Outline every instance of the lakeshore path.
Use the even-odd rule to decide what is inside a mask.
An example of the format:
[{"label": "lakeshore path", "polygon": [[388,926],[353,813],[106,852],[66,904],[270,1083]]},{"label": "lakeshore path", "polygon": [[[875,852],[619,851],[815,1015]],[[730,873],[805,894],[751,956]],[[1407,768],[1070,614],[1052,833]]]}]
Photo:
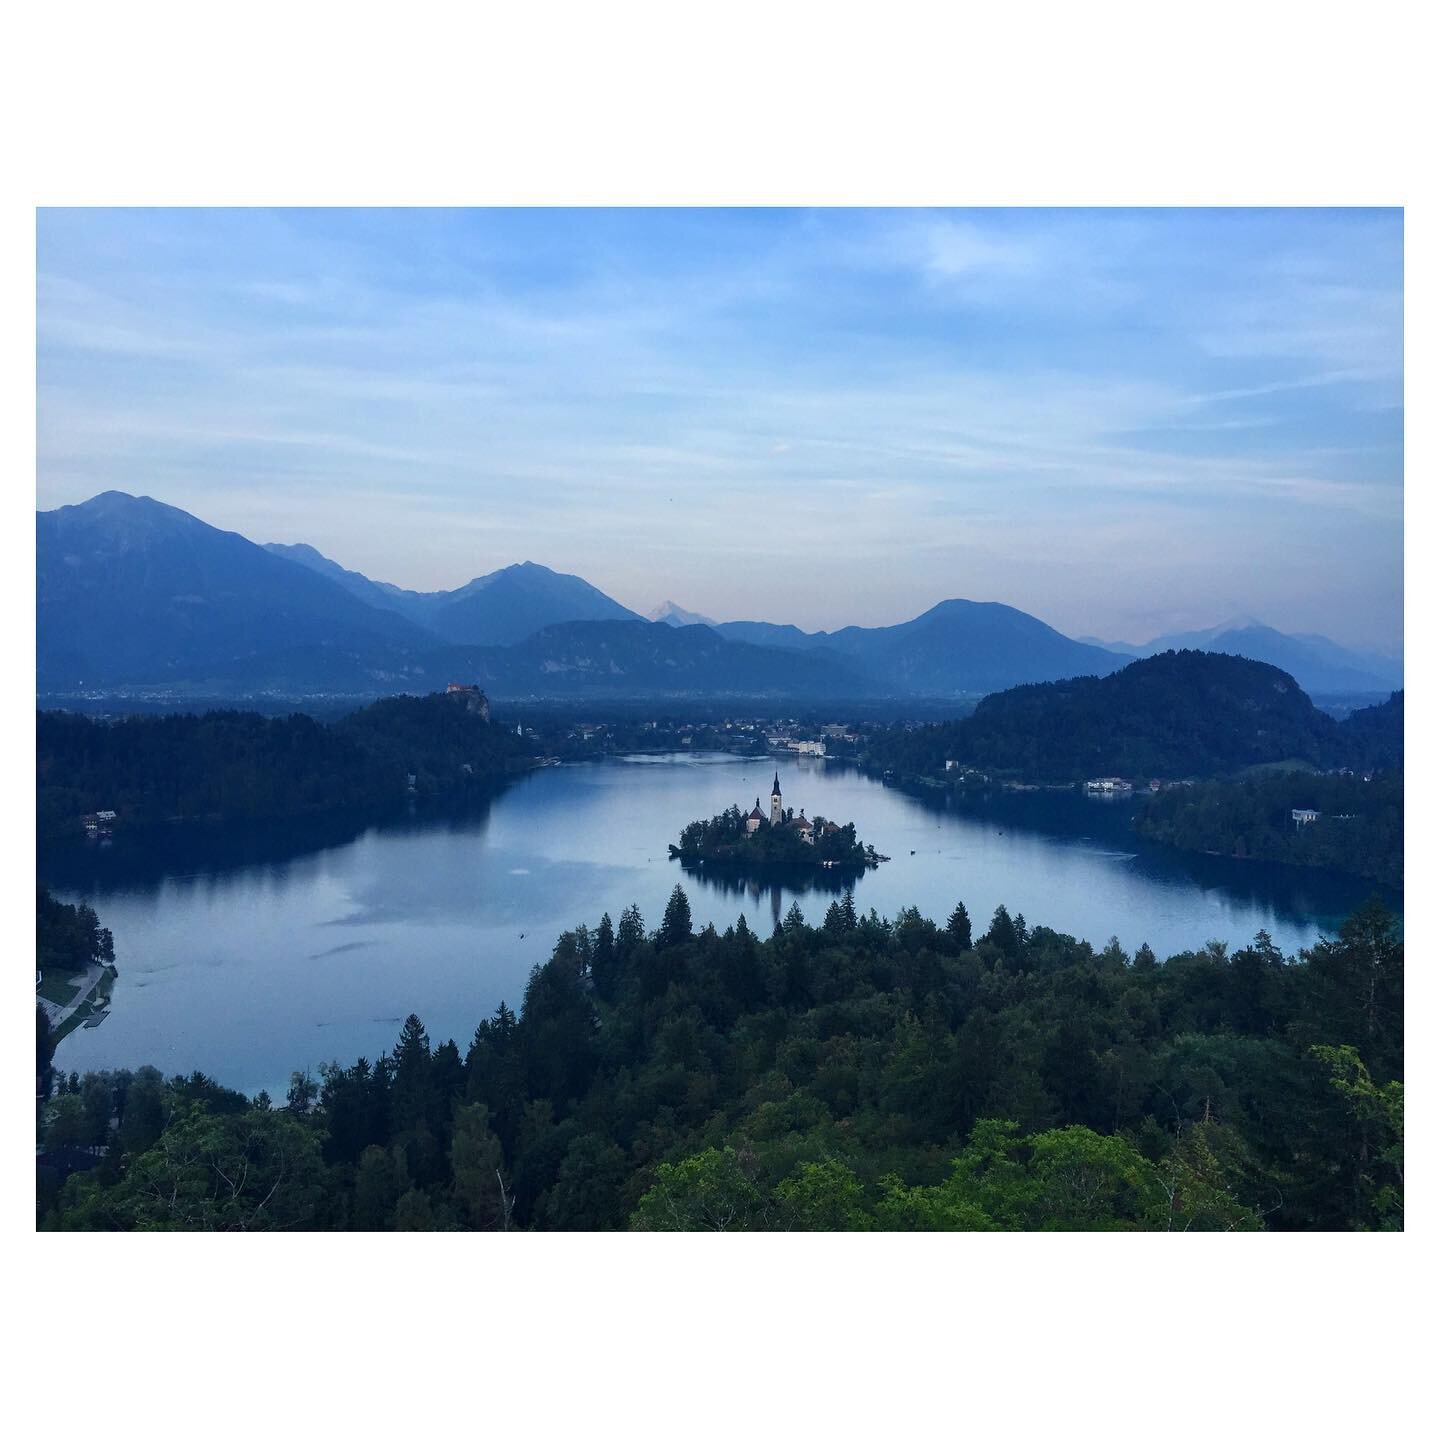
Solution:
[{"label": "lakeshore path", "polygon": [[72,1001],[63,1007],[43,996],[37,996],[37,1000],[46,1010],[52,1031],[57,1030],[89,999],[107,972],[106,967],[92,963],[78,981],[78,987]]}]

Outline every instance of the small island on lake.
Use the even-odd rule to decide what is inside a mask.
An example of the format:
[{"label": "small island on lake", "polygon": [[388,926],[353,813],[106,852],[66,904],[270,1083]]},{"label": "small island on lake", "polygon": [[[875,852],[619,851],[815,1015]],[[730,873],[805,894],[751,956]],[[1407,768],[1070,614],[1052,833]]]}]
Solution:
[{"label": "small island on lake", "polygon": [[735,805],[709,820],[696,820],[682,830],[679,844],[669,846],[670,857],[688,863],[714,862],[730,868],[754,871],[803,865],[832,869],[874,868],[886,858],[858,840],[853,823],[841,824],[818,815],[807,819],[803,807],[798,814],[784,806],[777,770],[772,789],[768,816],[761,808],[758,795],[752,810],[747,814]]}]

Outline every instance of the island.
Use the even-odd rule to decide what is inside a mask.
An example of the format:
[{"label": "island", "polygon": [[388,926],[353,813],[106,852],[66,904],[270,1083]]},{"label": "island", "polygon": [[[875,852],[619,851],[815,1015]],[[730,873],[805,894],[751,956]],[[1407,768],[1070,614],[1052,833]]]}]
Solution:
[{"label": "island", "polygon": [[784,804],[777,770],[771,792],[768,816],[761,808],[758,795],[748,814],[735,805],[708,820],[697,820],[683,828],[678,845],[669,845],[670,857],[688,865],[705,863],[753,873],[797,866],[839,870],[874,868],[887,858],[858,840],[853,823],[841,824],[818,815],[807,819],[803,807],[798,814]]}]

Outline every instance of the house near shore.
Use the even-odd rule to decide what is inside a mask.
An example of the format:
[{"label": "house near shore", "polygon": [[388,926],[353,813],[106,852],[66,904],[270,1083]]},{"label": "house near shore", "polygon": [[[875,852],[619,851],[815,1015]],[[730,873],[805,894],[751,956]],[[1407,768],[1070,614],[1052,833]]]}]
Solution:
[{"label": "house near shore", "polygon": [[1321,817],[1321,812],[1313,809],[1303,808],[1296,808],[1291,811],[1292,822],[1299,828],[1304,825],[1313,823]]}]

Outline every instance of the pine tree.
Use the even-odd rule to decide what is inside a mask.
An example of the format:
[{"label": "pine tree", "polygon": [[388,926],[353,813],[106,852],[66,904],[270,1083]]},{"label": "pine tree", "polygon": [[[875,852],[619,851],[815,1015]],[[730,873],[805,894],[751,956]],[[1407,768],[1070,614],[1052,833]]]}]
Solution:
[{"label": "pine tree", "polygon": [[996,947],[1006,958],[1015,958],[1020,953],[1020,939],[1016,925],[1005,906],[1001,903],[994,913],[991,926],[984,939]]},{"label": "pine tree", "polygon": [[622,964],[629,961],[638,947],[643,941],[645,933],[644,923],[638,905],[632,904],[622,912],[616,938],[616,947],[619,960]]},{"label": "pine tree", "polygon": [[438,1096],[433,1074],[429,1038],[419,1018],[412,1013],[406,1020],[393,1054],[394,1076],[391,1092],[394,1134],[397,1141],[405,1144],[412,1175],[422,1182],[427,1181],[435,1155],[434,1123],[438,1118]]},{"label": "pine tree", "polygon": [[674,888],[667,904],[660,930],[656,938],[657,948],[664,949],[683,943],[693,937],[692,918],[688,898],[683,888],[677,884]]},{"label": "pine tree", "polygon": [[947,932],[963,951],[970,949],[972,944],[972,932],[970,919],[964,903],[960,901],[951,914],[947,923]]}]

